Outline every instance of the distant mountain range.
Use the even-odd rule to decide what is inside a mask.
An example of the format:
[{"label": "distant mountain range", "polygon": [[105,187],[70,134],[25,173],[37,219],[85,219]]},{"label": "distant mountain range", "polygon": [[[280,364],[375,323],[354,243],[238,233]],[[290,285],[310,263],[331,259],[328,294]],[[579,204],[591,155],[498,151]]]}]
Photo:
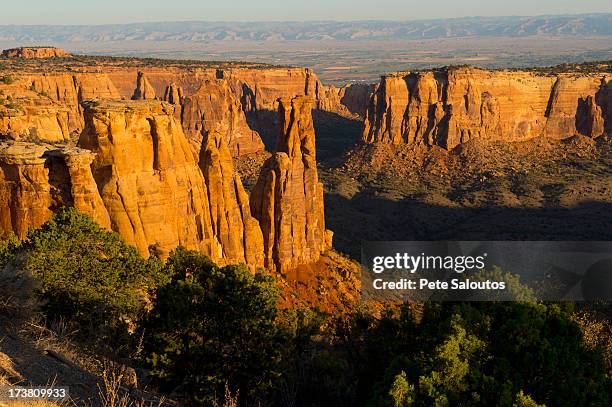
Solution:
[{"label": "distant mountain range", "polygon": [[26,43],[52,43],[134,41],[181,41],[200,42],[223,41],[297,41],[304,40],[317,41],[334,40],[347,41],[380,40],[408,40],[465,37],[517,37],[540,36],[612,36],[612,13],[596,14],[522,17],[474,17],[446,19],[403,21],[356,21],[348,22],[332,21],[310,22],[169,22],[108,25],[78,25],[64,26],[42,25],[0,25],[0,41]]}]

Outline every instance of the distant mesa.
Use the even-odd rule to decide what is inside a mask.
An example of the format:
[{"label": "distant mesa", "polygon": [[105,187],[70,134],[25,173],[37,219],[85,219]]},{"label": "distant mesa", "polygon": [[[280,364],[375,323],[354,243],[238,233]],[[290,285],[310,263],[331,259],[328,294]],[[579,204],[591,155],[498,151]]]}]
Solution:
[{"label": "distant mesa", "polygon": [[2,57],[13,58],[40,59],[45,58],[61,58],[70,56],[71,54],[60,48],[43,46],[44,47],[21,47],[6,49],[2,51]]}]

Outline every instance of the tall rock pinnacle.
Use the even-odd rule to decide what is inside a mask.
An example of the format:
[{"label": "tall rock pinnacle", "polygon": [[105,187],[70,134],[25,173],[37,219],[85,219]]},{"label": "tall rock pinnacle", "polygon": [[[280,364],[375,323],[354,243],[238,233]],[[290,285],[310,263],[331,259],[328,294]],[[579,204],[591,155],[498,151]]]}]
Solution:
[{"label": "tall rock pinnacle", "polygon": [[262,230],[264,242],[264,261],[266,267],[282,272],[296,267],[301,264],[316,262],[326,246],[323,201],[323,186],[318,180],[315,152],[315,135],[312,117],[314,99],[302,96],[291,99],[280,99],[278,110],[280,121],[280,130],[277,140],[277,152],[265,162],[251,196],[251,212],[259,221]]},{"label": "tall rock pinnacle", "polygon": [[206,182],[213,230],[223,248],[223,257],[233,264],[243,262],[255,269],[263,267],[263,242],[261,230],[256,219],[251,216],[248,195],[245,191],[239,176],[235,173],[231,155],[225,139],[221,133],[213,130],[205,136],[200,156],[200,166]]},{"label": "tall rock pinnacle", "polygon": [[155,96],[155,91],[153,87],[149,82],[146,77],[144,73],[139,71],[137,75],[137,80],[136,87],[133,94],[132,99],[135,100],[150,100],[155,99],[156,95]]}]

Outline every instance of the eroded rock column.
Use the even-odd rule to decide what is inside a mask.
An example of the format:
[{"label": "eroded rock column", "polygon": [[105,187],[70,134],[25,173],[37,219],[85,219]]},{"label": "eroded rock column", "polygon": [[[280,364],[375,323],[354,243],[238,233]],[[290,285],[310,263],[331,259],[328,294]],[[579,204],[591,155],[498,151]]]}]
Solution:
[{"label": "eroded rock column", "polygon": [[229,263],[239,263],[244,262],[254,269],[263,267],[263,237],[257,220],[251,216],[248,195],[245,191],[239,176],[235,173],[231,155],[226,142],[222,134],[216,131],[211,131],[205,137],[200,158],[200,164],[208,189],[211,218],[214,231],[223,248],[223,255]]},{"label": "eroded rock column", "polygon": [[164,102],[152,101],[107,101],[86,103],[85,108],[85,128],[79,140],[79,146],[93,151],[97,155],[92,165],[93,174],[110,217],[112,229],[118,232],[127,242],[135,245],[144,256],[153,252],[163,257],[179,245],[202,252],[217,261],[222,259],[223,250],[220,243],[214,234],[210,214],[207,187],[195,157],[178,121],[173,117],[173,107]]},{"label": "eroded rock column", "polygon": [[301,264],[316,262],[326,246],[323,201],[323,186],[318,180],[315,146],[315,134],[312,119],[312,111],[314,99],[302,96],[291,99],[280,99],[278,110],[280,121],[280,130],[277,140],[277,151],[263,166],[258,180],[251,195],[251,212],[259,221],[262,230],[264,242],[264,260],[266,267],[282,272],[296,267]]}]

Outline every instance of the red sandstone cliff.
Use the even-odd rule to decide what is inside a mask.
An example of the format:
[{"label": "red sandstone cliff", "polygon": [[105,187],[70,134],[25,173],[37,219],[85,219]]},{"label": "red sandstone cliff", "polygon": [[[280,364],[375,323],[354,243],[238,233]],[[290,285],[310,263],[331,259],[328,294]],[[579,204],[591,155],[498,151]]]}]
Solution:
[{"label": "red sandstone cliff", "polygon": [[232,158],[224,138],[214,130],[205,135],[199,161],[195,156],[170,104],[157,101],[107,101],[85,103],[85,127],[78,144],[97,154],[91,168],[105,206],[109,214],[112,229],[118,232],[128,242],[135,245],[145,255],[152,251],[164,257],[179,245],[200,251],[220,263],[246,263],[253,269],[263,266],[263,242],[258,223],[250,214],[248,197],[233,167]]},{"label": "red sandstone cliff", "polygon": [[181,116],[183,127],[187,135],[197,148],[201,149],[202,141],[210,132],[216,132],[222,135],[229,148],[232,155],[237,156],[264,150],[264,146],[259,134],[248,126],[244,111],[240,103],[232,92],[226,80],[222,79],[206,79],[195,93],[183,99]]},{"label": "red sandstone cliff", "polygon": [[69,133],[79,133],[83,128],[83,110],[80,104],[85,100],[96,99],[120,99],[121,96],[114,84],[105,74],[97,73],[61,74],[50,73],[41,75],[29,75],[25,76],[25,86],[39,93],[44,95],[67,109],[68,113],[68,129]]},{"label": "red sandstone cliff", "polygon": [[110,228],[110,220],[91,174],[90,164],[94,158],[91,152],[77,148],[65,149],[54,149],[54,147],[24,142],[0,143],[0,200],[3,204],[0,208],[0,231],[5,232],[14,232],[21,238],[25,237],[28,229],[38,227],[49,219],[57,208],[64,206],[73,206],[89,215],[103,227]]},{"label": "red sandstone cliff", "polygon": [[235,93],[239,95],[246,111],[259,110],[275,110],[275,104],[279,98],[291,98],[297,96],[310,96],[316,98],[320,82],[310,68],[274,68],[272,69],[230,69],[221,71],[217,74],[229,81]]},{"label": "red sandstone cliff", "polygon": [[331,86],[327,86],[320,84],[317,96],[317,108],[322,110],[336,113],[344,117],[348,117],[362,120],[364,116],[372,93],[374,89],[374,85],[366,84],[351,84],[341,87]]},{"label": "red sandstone cliff", "polygon": [[15,143],[0,146],[0,197],[2,204],[0,211],[0,222],[3,232],[14,232],[22,239],[30,227],[38,227],[52,216],[51,191],[48,170],[45,166],[44,155],[46,148],[32,144]]},{"label": "red sandstone cliff", "polygon": [[42,140],[54,142],[61,142],[69,140],[71,134],[69,125],[70,113],[68,109],[46,98],[34,97],[36,98],[29,98],[17,99],[0,106],[0,139],[25,140],[35,141],[36,140]]},{"label": "red sandstone cliff", "polygon": [[213,233],[206,185],[191,148],[179,124],[173,117],[173,108],[166,103],[154,101],[104,101],[85,104],[85,128],[80,137],[79,146],[97,154],[92,166],[92,172],[100,191],[101,196],[109,213],[113,230],[117,231],[127,242],[136,246],[142,254],[147,255],[151,249],[163,256],[179,245],[198,250],[216,260],[222,257],[221,245]]},{"label": "red sandstone cliff", "polygon": [[77,147],[57,148],[47,145],[11,141],[0,143],[0,227],[3,232],[14,232],[23,238],[29,228],[41,226],[61,206],[74,206],[91,216],[101,225],[117,232],[144,255],[154,252],[163,257],[179,245],[200,251],[220,264],[245,262],[252,270],[265,266],[284,272],[299,265],[315,262],[326,245],[323,212],[323,190],[317,176],[313,126],[311,114],[313,100],[305,97],[282,101],[279,108],[282,131],[278,141],[278,152],[265,167],[251,201],[233,167],[231,153],[222,134],[213,129],[203,137],[199,159],[194,153],[169,103],[157,101],[92,101],[83,103],[85,126]]},{"label": "red sandstone cliff", "polygon": [[601,135],[607,122],[604,103],[608,93],[610,74],[563,74],[548,76],[530,72],[488,71],[472,68],[453,68],[446,70],[384,75],[371,98],[366,113],[363,141],[370,143],[378,142],[396,144],[417,142],[449,148],[475,138],[492,140],[519,141],[541,136],[564,138],[578,134],[594,137]]},{"label": "red sandstone cliff", "polygon": [[50,122],[47,112],[36,113],[31,108],[27,115],[12,120],[10,130],[8,122],[4,124],[5,132],[27,134],[26,128],[36,127],[41,140],[54,142],[82,132],[84,125],[82,102],[93,99],[163,99],[175,105],[175,114],[197,149],[201,147],[198,143],[206,132],[214,128],[224,135],[233,155],[240,155],[263,150],[264,146],[259,136],[252,126],[259,128],[265,124],[258,121],[269,119],[269,115],[251,117],[251,122],[247,122],[246,114],[251,112],[274,111],[277,98],[307,95],[317,98],[316,107],[352,118],[362,118],[371,88],[363,85],[352,85],[340,88],[322,85],[312,70],[305,68],[276,68],[260,69],[240,68],[220,69],[189,67],[174,67],[168,68],[132,66],[111,66],[100,68],[94,66],[88,67],[75,66],[72,70],[62,66],[43,72],[27,70],[7,73],[18,80],[12,85],[0,84],[0,90],[9,95],[22,95],[27,98],[38,98],[37,94],[44,95],[45,99],[55,102],[62,115],[57,121],[61,123],[61,137],[57,125]]},{"label": "red sandstone cliff", "polygon": [[[528,72],[492,72],[466,68],[385,76],[371,97],[368,86],[354,85],[342,88],[324,87],[310,70],[298,68],[201,70],[151,68],[139,76],[136,68],[121,67],[102,72],[27,72],[0,83],[0,89],[7,98],[0,111],[0,137],[18,139],[31,137],[56,142],[66,142],[73,134],[80,134],[79,149],[50,147],[20,142],[0,143],[0,202],[0,226],[3,232],[12,231],[23,237],[28,229],[44,223],[60,205],[72,205],[91,215],[100,224],[116,231],[145,254],[152,250],[164,256],[178,244],[201,251],[221,263],[245,262],[253,269],[263,265],[281,272],[316,261],[329,242],[330,233],[324,227],[322,187],[317,175],[314,130],[311,112],[313,106],[355,118],[365,111],[363,104],[367,100],[364,139],[369,142],[401,143],[420,142],[450,148],[471,138],[522,140],[540,135],[560,138],[577,133],[595,137],[612,128],[610,75],[585,74],[546,76]],[[250,198],[233,168],[231,156],[261,148],[261,141],[246,120],[246,112],[271,109],[277,105],[281,132],[277,140],[277,152],[265,164]],[[135,92],[137,98],[150,99],[162,94],[167,103],[154,100],[129,100]],[[277,96],[291,96],[277,102]]]}]

